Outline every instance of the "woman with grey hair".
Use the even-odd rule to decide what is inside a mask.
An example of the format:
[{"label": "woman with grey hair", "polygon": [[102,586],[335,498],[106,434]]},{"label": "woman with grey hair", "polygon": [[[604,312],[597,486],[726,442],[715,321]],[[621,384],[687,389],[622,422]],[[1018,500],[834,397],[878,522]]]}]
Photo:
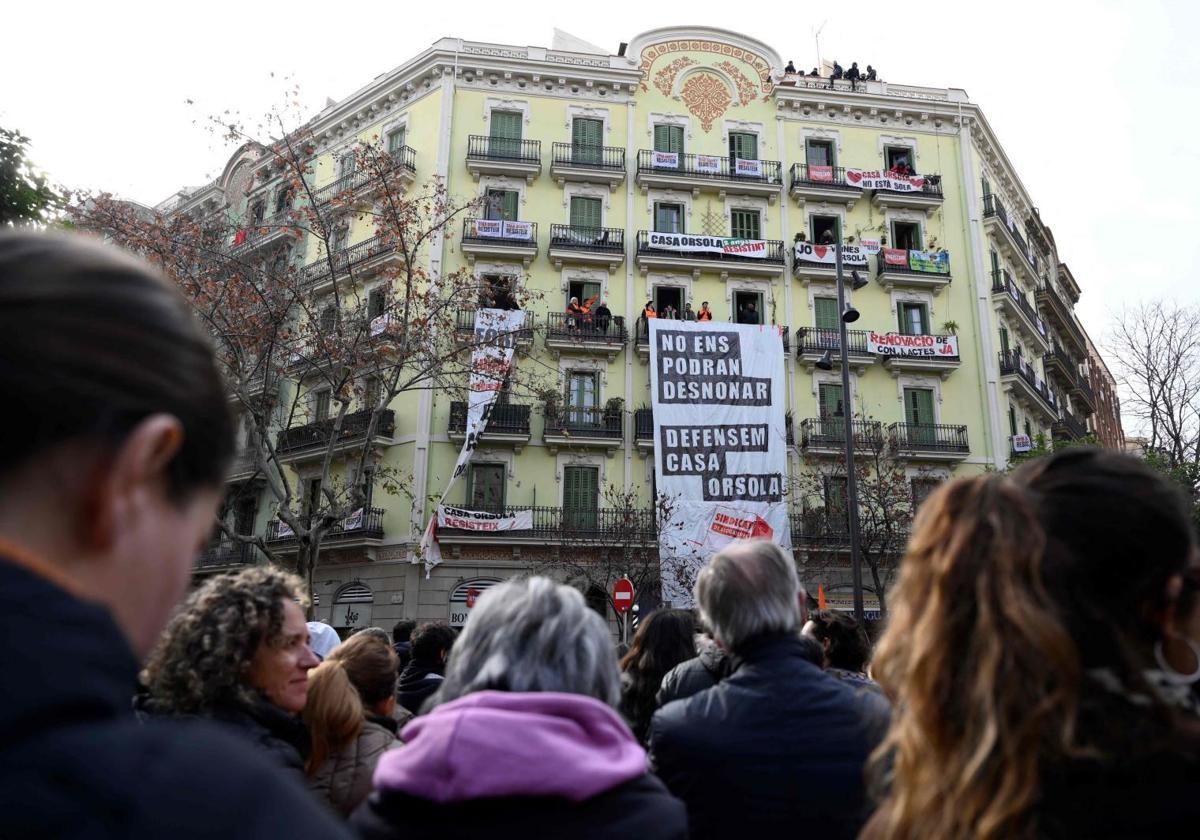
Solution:
[{"label": "woman with grey hair", "polygon": [[539,576],[496,585],[481,596],[450,654],[443,683],[432,700],[433,709],[403,729],[404,748],[382,756],[374,778],[376,790],[352,820],[364,838],[411,838],[568,836],[575,838],[682,838],[687,835],[684,808],[646,768],[646,755],[616,710],[620,689],[615,653],[607,625],[576,590]]},{"label": "woman with grey hair", "polygon": [[141,677],[148,693],[146,710],[153,714],[211,718],[233,728],[300,776],[309,750],[308,730],[299,716],[307,705],[308,671],[320,664],[309,644],[309,631],[305,621],[303,586],[299,578],[269,567],[255,567],[213,578],[190,595],[165,630]]}]

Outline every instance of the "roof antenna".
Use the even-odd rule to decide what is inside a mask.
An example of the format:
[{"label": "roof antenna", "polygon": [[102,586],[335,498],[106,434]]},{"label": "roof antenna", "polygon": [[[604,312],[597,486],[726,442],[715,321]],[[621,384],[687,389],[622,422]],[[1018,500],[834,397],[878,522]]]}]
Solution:
[{"label": "roof antenna", "polygon": [[820,52],[819,39],[821,33],[828,20],[824,20],[821,25],[814,30],[814,38],[818,63],[817,66],[819,71],[824,70]]}]

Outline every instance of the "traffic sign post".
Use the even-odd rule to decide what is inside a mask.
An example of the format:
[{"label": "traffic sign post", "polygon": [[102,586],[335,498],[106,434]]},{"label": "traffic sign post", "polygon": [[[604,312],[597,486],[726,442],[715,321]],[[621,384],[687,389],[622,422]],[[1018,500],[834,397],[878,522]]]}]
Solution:
[{"label": "traffic sign post", "polygon": [[625,576],[616,581],[613,587],[612,598],[614,609],[622,617],[622,638],[624,643],[628,645],[629,612],[634,604],[634,596],[635,592],[632,582]]}]

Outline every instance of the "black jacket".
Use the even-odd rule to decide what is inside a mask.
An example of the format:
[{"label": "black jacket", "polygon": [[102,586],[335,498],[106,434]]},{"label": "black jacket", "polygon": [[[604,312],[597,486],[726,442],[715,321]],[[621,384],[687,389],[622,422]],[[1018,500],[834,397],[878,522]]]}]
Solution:
[{"label": "black jacket", "polygon": [[440,671],[414,659],[408,665],[401,674],[397,686],[396,693],[397,701],[401,706],[414,714],[420,714],[422,705],[442,684],[443,677]]},{"label": "black jacket", "polygon": [[652,719],[649,741],[653,767],[671,791],[687,803],[691,838],[772,837],[795,833],[806,825],[819,826],[822,838],[855,837],[867,817],[864,789],[864,767],[867,757],[882,736],[887,720],[886,703],[880,698],[864,698],[805,659],[798,636],[770,635],[749,642],[738,651],[733,673],[714,687],[661,708]]},{"label": "black jacket", "polygon": [[310,751],[310,737],[307,728],[302,720],[267,702],[249,708],[238,706],[222,710],[214,714],[213,718],[249,743],[253,744],[278,765],[295,771],[304,779],[304,762]]},{"label": "black jacket", "polygon": [[105,609],[75,597],[22,567],[0,558],[0,639],[5,651],[4,689],[0,693],[0,838],[223,838],[346,838],[346,830],[300,784],[229,733],[211,723],[152,720],[144,724],[135,718],[131,704],[138,666],[122,634]]},{"label": "black jacket", "polygon": [[732,666],[730,659],[718,645],[706,637],[697,636],[698,655],[676,666],[665,675],[656,697],[659,708],[670,702],[690,697],[715,685],[729,674]]},{"label": "black jacket", "polygon": [[518,797],[439,803],[397,792],[375,793],[354,814],[351,821],[364,840],[448,840],[484,838],[488,840],[529,840],[533,838],[570,838],[576,840],[683,840],[688,836],[685,810],[656,777],[649,773],[582,802],[546,797]]}]

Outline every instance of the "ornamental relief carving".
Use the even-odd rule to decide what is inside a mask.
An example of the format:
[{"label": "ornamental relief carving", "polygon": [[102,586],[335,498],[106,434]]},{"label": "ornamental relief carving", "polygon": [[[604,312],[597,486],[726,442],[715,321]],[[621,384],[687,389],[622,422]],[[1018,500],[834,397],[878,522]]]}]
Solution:
[{"label": "ornamental relief carving", "polygon": [[681,91],[681,97],[690,112],[700,120],[701,126],[706,133],[710,132],[715,121],[721,117],[733,102],[730,92],[725,83],[718,77],[710,73],[700,72],[688,78]]},{"label": "ornamental relief carving", "polygon": [[[640,68],[642,75],[641,89],[645,92],[649,91],[648,82],[652,68],[658,58],[680,52],[705,52],[728,57],[745,63],[757,78],[757,87],[765,101],[769,96],[774,86],[772,81],[770,64],[764,58],[749,50],[718,42],[706,40],[678,39],[648,46],[643,50]],[[739,97],[744,104],[756,94],[751,92],[756,83],[747,77],[745,87],[734,77],[739,89]],[[688,59],[689,64],[695,64],[694,60]],[[727,60],[722,64],[733,64]],[[728,68],[718,65],[727,72]]]}]

